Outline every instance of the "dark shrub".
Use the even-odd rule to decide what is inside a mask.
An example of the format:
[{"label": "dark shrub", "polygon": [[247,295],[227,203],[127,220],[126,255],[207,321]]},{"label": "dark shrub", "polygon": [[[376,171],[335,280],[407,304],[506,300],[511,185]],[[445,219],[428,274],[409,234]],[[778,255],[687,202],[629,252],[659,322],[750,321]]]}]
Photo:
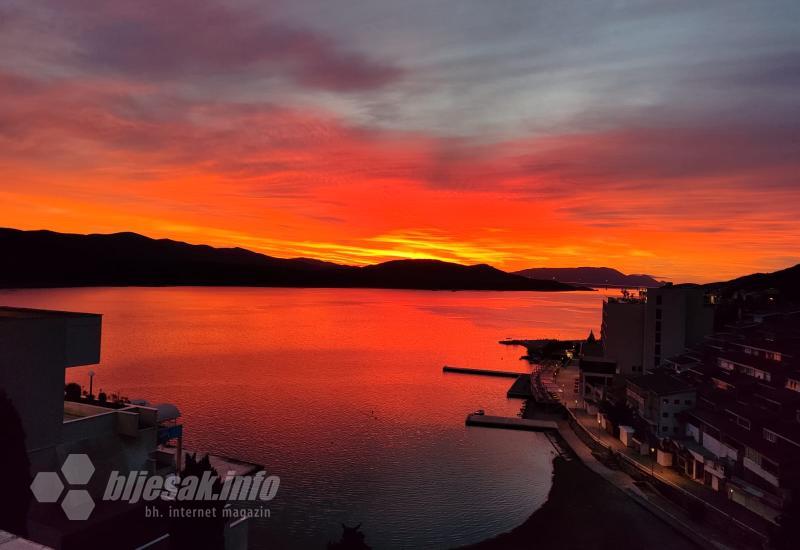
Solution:
[{"label": "dark shrub", "polygon": [[80,385],[74,382],[66,384],[65,389],[65,400],[74,401],[79,401],[81,397],[82,390]]}]

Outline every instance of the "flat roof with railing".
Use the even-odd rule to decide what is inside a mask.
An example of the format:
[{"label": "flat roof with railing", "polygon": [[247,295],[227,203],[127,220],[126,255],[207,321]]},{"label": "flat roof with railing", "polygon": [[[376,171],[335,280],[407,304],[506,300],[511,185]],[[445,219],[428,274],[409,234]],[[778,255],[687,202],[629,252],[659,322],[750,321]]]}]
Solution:
[{"label": "flat roof with railing", "polygon": [[82,318],[101,317],[101,314],[93,313],[77,312],[28,308],[23,308],[7,306],[0,306],[0,319],[6,318],[21,319],[46,318],[68,317],[73,318]]}]

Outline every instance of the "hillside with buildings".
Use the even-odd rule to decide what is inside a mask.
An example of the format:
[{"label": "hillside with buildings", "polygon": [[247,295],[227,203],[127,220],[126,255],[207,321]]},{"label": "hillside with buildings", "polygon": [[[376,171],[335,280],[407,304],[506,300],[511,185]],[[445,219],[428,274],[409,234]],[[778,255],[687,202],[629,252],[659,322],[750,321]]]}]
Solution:
[{"label": "hillside with buildings", "polygon": [[[717,285],[675,285],[606,299],[603,304],[601,339],[587,347],[580,361],[580,391],[587,412],[598,415],[598,423],[626,447],[631,456],[644,455],[697,484],[697,495],[707,495],[707,505],[723,506],[736,503],[744,521],[766,535],[772,533],[793,498],[800,498],[800,307],[777,287],[798,271],[796,267],[777,274],[748,277]],[[726,318],[715,325],[715,312],[726,312]]]},{"label": "hillside with buildings", "polygon": [[603,267],[548,268],[547,267],[526,269],[515,272],[516,274],[535,279],[560,281],[566,283],[605,287],[649,288],[660,286],[664,283],[649,275],[641,274],[625,274],[615,269]]},{"label": "hillside with buildings", "polygon": [[785,269],[769,273],[757,273],[737,278],[729,281],[707,285],[723,296],[749,302],[752,306],[769,305],[777,300],[800,302],[800,264]]}]

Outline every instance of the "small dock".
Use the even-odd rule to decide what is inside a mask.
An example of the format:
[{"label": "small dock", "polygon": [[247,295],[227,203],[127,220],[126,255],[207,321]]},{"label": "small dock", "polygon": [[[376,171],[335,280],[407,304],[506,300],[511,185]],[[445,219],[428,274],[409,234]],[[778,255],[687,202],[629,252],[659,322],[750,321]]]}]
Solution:
[{"label": "small dock", "polygon": [[506,429],[543,432],[557,430],[558,427],[555,421],[523,419],[514,417],[504,417],[469,414],[466,419],[466,426],[473,426]]},{"label": "small dock", "polygon": [[527,376],[526,373],[503,371],[499,371],[484,369],[479,369],[459,367],[445,365],[443,368],[443,372],[448,373],[453,373],[468,374],[490,376],[512,378],[517,378],[522,375]]}]

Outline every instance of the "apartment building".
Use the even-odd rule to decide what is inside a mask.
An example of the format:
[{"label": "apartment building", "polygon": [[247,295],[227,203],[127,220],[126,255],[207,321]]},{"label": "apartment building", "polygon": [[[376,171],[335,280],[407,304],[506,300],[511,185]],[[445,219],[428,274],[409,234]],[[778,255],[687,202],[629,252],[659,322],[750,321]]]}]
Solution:
[{"label": "apartment building", "polygon": [[685,414],[687,440],[681,442],[681,451],[676,462],[680,470],[693,479],[725,494],[730,499],[771,520],[775,519],[788,501],[800,492],[800,378],[797,359],[800,346],[800,314],[777,314],[763,317],[760,322],[742,322],[708,339],[706,345],[698,347],[695,354],[703,359],[685,372],[698,386],[698,407]]},{"label": "apartment building", "polygon": [[[34,487],[36,474],[47,473],[49,479],[64,472],[70,457],[86,455],[91,463],[91,472],[78,491],[69,491],[63,496],[63,484],[57,480],[51,484],[60,492],[55,498],[33,503],[28,514],[29,538],[35,542],[57,549],[113,548],[122,540],[125,547],[141,546],[164,538],[166,527],[162,521],[144,521],[144,503],[108,502],[90,495],[102,495],[111,470],[124,474],[141,471],[163,475],[175,472],[180,465],[182,429],[177,408],[169,404],[150,406],[125,403],[105,403],[65,400],[65,369],[100,363],[102,316],[94,314],[0,307],[0,386],[20,418]],[[246,548],[247,523],[238,523],[235,531],[226,532],[226,548]],[[171,440],[179,443],[177,452],[166,452],[160,445]],[[83,502],[70,502],[70,494],[81,495]],[[69,515],[78,510],[82,516]]]},{"label": "apartment building", "polygon": [[707,291],[700,285],[668,285],[658,288],[648,289],[644,316],[643,365],[646,372],[662,365],[665,359],[682,354],[685,350],[702,342],[704,337],[712,333],[714,328],[714,309]]},{"label": "apartment building", "polygon": [[616,363],[616,373],[622,376],[637,376],[643,374],[643,352],[646,300],[643,295],[638,296],[626,294],[621,297],[610,297],[604,301],[602,309],[601,340],[603,347],[603,356],[606,361],[612,361]]},{"label": "apartment building", "polygon": [[662,372],[658,372],[627,380],[627,403],[634,411],[640,419],[647,423],[651,434],[659,438],[667,438],[682,437],[685,432],[681,413],[696,406],[697,393],[694,386],[676,376]]},{"label": "apartment building", "polygon": [[603,303],[601,336],[605,359],[617,362],[617,374],[624,377],[635,376],[651,371],[665,363],[667,359],[677,356],[703,341],[704,337],[712,333],[714,326],[714,312],[712,303],[705,288],[695,285],[666,285],[658,288],[652,288],[638,295],[626,294],[621,297],[610,297]]}]

